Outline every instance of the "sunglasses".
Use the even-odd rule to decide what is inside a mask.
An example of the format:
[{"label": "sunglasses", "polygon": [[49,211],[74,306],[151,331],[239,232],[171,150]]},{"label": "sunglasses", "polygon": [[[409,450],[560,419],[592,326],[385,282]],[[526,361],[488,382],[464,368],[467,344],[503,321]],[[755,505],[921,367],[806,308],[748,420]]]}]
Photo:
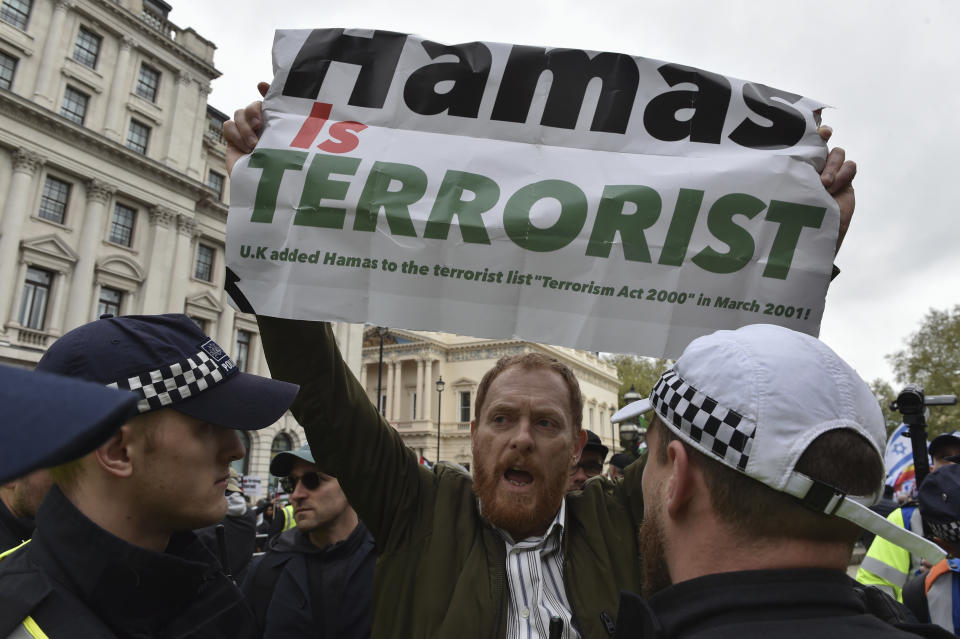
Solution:
[{"label": "sunglasses", "polygon": [[289,494],[294,492],[298,483],[302,483],[305,489],[312,491],[318,488],[321,482],[321,478],[317,472],[308,472],[299,477],[291,476],[284,477],[280,480],[280,484],[284,491]]},{"label": "sunglasses", "polygon": [[570,475],[573,475],[577,473],[578,469],[582,469],[584,473],[587,477],[593,477],[599,475],[602,471],[602,463],[598,462],[581,462],[571,467]]}]

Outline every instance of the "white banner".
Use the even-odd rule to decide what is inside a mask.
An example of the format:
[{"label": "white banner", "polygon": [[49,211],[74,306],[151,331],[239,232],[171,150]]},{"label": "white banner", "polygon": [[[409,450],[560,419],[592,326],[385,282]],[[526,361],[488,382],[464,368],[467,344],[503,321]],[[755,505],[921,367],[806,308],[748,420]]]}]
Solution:
[{"label": "white banner", "polygon": [[801,96],[683,66],[619,54],[481,43],[448,46],[393,32],[331,29],[277,32],[274,48],[275,79],[264,102],[266,127],[257,149],[234,167],[227,243],[228,289],[240,310],[289,318],[337,320],[501,338],[509,336],[594,350],[676,356],[691,339],[714,330],[764,321],[817,335],[839,226],[839,210],[818,179],[827,149],[816,132],[815,111],[825,105]]},{"label": "white banner", "polygon": [[242,484],[244,495],[253,499],[257,498],[264,494],[263,487],[263,478],[256,475],[244,475],[242,478]]}]

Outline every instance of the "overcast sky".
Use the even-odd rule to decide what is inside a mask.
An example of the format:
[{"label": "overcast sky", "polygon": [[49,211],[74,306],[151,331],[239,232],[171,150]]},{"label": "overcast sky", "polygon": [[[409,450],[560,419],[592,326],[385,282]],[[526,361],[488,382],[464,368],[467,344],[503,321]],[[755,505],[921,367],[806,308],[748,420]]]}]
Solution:
[{"label": "overcast sky", "polygon": [[776,2],[768,0],[638,0],[620,1],[448,0],[317,2],[284,0],[213,3],[172,0],[171,20],[180,27],[191,27],[218,46],[214,63],[223,74],[214,84],[209,104],[229,114],[256,98],[255,81],[270,80],[273,30],[283,28],[379,28],[411,33],[448,44],[478,40],[611,51],[686,64],[805,95],[834,106],[823,119],[836,130],[832,143],[845,148],[858,165],[856,216],[837,261],[843,272],[831,285],[820,337],[869,380],[879,377],[894,381],[884,355],[900,348],[930,307],[946,309],[960,302],[960,206],[957,195],[960,178],[960,84],[958,80],[960,3],[954,0],[843,0],[839,2]]}]

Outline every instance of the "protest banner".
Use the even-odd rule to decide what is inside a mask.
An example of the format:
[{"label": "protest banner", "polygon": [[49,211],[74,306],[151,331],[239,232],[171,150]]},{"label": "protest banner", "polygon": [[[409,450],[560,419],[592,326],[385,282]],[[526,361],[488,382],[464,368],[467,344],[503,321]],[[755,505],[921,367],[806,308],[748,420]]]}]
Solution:
[{"label": "protest banner", "polygon": [[352,321],[486,337],[514,337],[593,350],[676,356],[691,339],[711,331],[766,321],[817,335],[839,227],[839,209],[818,180],[827,148],[816,132],[820,103],[791,93],[697,69],[629,55],[479,42],[449,46],[408,35],[384,31],[324,29],[277,31],[273,52],[276,77],[264,101],[265,128],[257,149],[234,167],[227,243],[228,291],[241,310],[279,317]]},{"label": "protest banner", "polygon": [[257,475],[244,475],[242,478],[242,485],[244,494],[253,499],[259,498],[263,493],[263,478]]}]

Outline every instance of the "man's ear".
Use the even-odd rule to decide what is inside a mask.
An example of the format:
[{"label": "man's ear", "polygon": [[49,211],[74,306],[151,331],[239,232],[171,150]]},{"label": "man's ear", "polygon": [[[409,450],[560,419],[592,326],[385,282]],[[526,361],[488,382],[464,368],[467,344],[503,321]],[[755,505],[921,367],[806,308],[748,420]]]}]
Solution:
[{"label": "man's ear", "polygon": [[679,441],[674,440],[669,443],[667,449],[667,459],[670,470],[667,482],[667,492],[665,496],[665,505],[667,513],[673,518],[677,517],[689,503],[696,491],[695,469],[692,464],[685,446]]},{"label": "man's ear", "polygon": [[103,444],[94,451],[93,456],[102,470],[114,476],[125,478],[130,477],[133,472],[133,464],[130,447],[132,434],[132,430],[130,424],[125,424],[118,430]]},{"label": "man's ear", "polygon": [[585,430],[581,428],[575,437],[572,458],[572,463],[578,462],[587,439],[587,435]]}]

